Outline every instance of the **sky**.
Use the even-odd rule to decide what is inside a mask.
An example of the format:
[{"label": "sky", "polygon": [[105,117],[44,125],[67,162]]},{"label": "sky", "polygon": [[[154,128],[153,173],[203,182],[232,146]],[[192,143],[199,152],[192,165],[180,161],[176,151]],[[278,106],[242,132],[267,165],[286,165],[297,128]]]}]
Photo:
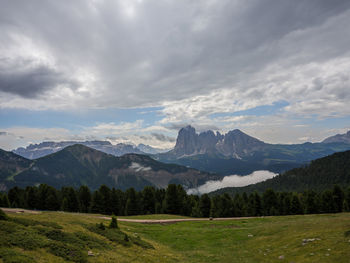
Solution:
[{"label": "sky", "polygon": [[315,142],[350,129],[350,36],[350,1],[344,0],[185,0],[74,0],[47,1],[31,0],[0,0],[0,148],[7,150],[43,141],[82,140],[108,140],[112,142],[142,143],[161,148],[170,148],[174,146],[178,129],[191,123],[199,132],[209,129],[226,132],[235,128],[268,143],[292,143]]}]

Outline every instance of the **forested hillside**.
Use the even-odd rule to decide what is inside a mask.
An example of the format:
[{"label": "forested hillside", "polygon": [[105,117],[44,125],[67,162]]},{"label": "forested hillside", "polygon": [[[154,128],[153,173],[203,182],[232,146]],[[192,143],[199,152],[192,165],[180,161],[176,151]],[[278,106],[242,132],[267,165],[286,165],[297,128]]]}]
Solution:
[{"label": "forested hillside", "polygon": [[211,193],[212,194],[228,193],[232,195],[236,193],[241,193],[245,192],[249,193],[255,191],[262,192],[269,188],[270,188],[276,191],[296,191],[300,192],[306,190],[322,190],[330,188],[332,185],[337,184],[344,187],[350,186],[350,151],[346,151],[333,154],[329,156],[312,161],[309,165],[299,168],[293,169],[266,181],[244,187],[223,188]]}]

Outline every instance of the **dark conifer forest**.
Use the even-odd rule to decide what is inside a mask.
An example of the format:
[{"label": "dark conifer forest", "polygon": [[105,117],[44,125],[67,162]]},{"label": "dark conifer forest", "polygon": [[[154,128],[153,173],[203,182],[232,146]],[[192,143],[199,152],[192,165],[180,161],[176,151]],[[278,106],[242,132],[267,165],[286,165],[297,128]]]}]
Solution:
[{"label": "dark conifer forest", "polygon": [[78,190],[71,187],[64,187],[59,190],[45,184],[35,187],[30,186],[23,189],[16,187],[10,189],[8,193],[0,194],[0,207],[7,207],[54,211],[60,210],[69,212],[98,213],[109,215],[123,216],[164,213],[196,217],[235,217],[281,215],[311,214],[322,213],[336,213],[344,211],[350,211],[350,188],[342,188],[337,185],[323,191],[285,192],[276,192],[269,188],[261,194],[255,192],[248,194],[244,193],[231,196],[226,193],[219,195],[210,196],[206,194],[200,196],[187,194],[181,185],[170,184],[166,189],[159,189],[149,186],[138,192],[131,188],[125,191],[110,188],[103,184],[98,190],[92,192],[87,186],[81,186]]}]

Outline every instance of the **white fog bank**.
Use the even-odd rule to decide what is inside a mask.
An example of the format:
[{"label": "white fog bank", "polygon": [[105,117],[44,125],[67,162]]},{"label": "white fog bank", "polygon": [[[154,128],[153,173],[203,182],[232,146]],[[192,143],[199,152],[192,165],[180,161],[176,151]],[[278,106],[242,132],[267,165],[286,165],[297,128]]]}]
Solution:
[{"label": "white fog bank", "polygon": [[263,170],[259,170],[261,171],[255,171],[251,174],[244,176],[237,175],[225,176],[222,180],[214,181],[209,181],[202,185],[196,188],[192,188],[187,190],[188,195],[189,194],[203,194],[211,192],[216,190],[219,189],[227,187],[240,187],[249,185],[264,181],[268,179],[270,179],[276,176],[277,174],[269,171]]}]

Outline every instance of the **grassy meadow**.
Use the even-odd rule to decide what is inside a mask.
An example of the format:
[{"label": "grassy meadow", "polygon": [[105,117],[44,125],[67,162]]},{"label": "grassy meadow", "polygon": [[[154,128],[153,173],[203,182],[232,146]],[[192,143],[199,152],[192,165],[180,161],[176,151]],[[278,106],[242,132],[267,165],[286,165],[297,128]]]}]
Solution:
[{"label": "grassy meadow", "polygon": [[[350,213],[314,215],[273,217],[242,219],[223,221],[183,222],[160,224],[144,224],[118,221],[119,229],[108,229],[109,220],[100,218],[96,215],[58,212],[43,212],[39,214],[8,214],[9,220],[0,222],[0,262],[98,262],[338,262],[350,262]],[[168,215],[143,216],[127,217],[138,219],[159,219],[182,218]],[[104,223],[105,229],[100,228],[100,222]],[[88,257],[89,250],[94,255]]]}]

